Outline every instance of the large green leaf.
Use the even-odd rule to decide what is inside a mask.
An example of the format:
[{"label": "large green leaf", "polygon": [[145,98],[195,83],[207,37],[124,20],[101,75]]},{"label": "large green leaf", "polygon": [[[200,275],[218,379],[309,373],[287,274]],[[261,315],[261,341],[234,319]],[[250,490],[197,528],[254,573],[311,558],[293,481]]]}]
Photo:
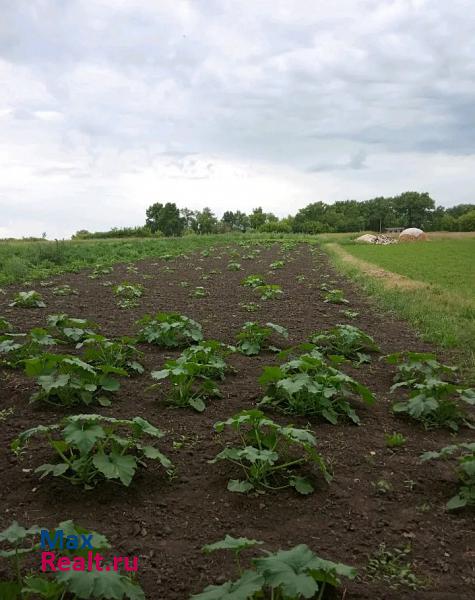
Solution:
[{"label": "large green leaf", "polygon": [[211,585],[205,588],[205,590],[199,594],[192,596],[191,600],[248,600],[254,596],[254,594],[262,589],[264,582],[264,578],[258,573],[249,570],[244,572],[240,578],[234,582],[227,582],[218,586]]},{"label": "large green leaf", "polygon": [[134,475],[137,465],[135,457],[128,455],[122,455],[115,452],[108,454],[102,452],[95,455],[93,459],[94,466],[108,479],[119,479],[125,486],[129,486]]}]

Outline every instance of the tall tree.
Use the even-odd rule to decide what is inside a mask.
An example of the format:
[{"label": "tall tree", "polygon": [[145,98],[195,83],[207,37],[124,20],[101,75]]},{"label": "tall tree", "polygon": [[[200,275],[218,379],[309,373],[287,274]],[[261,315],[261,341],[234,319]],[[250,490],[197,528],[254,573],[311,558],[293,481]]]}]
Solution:
[{"label": "tall tree", "polygon": [[216,232],[217,228],[218,221],[211,209],[206,207],[201,211],[196,211],[195,216],[195,221],[193,227],[196,232],[200,234],[207,234]]},{"label": "tall tree", "polygon": [[160,231],[164,236],[182,236],[185,225],[185,219],[180,216],[180,212],[175,203],[167,203],[164,205],[156,203],[149,207],[146,212],[146,224],[151,228],[152,232]]},{"label": "tall tree", "polygon": [[435,203],[428,193],[410,192],[405,192],[394,198],[393,203],[394,209],[396,213],[400,218],[403,225],[407,227],[421,227],[428,218],[435,207]]}]

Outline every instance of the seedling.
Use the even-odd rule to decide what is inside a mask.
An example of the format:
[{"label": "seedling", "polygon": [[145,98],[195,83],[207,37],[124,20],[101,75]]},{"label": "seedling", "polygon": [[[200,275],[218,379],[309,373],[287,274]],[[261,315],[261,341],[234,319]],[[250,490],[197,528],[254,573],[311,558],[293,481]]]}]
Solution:
[{"label": "seedling", "polygon": [[286,328],[269,322],[262,326],[255,322],[246,322],[237,336],[238,343],[237,348],[241,353],[250,356],[259,354],[262,349],[266,348],[272,351],[280,352],[280,349],[269,343],[271,336],[275,333],[288,340],[288,332]]},{"label": "seedling", "polygon": [[73,288],[68,284],[64,284],[53,288],[52,293],[56,296],[61,296],[78,295],[78,290]]},{"label": "seedling", "polygon": [[138,268],[134,265],[129,265],[126,267],[126,271],[130,273],[136,274],[139,272]]},{"label": "seedling", "polygon": [[388,448],[396,448],[404,446],[407,441],[403,434],[395,432],[391,433],[393,434],[386,434],[385,438],[386,440],[386,444]]},{"label": "seedling", "polygon": [[369,406],[375,402],[375,398],[368,388],[339,370],[326,364],[320,353],[313,351],[281,365],[265,367],[259,382],[266,387],[265,397],[261,400],[260,405],[275,408],[287,414],[294,414],[304,416],[319,416],[333,424],[337,424],[340,417],[344,416],[356,424],[360,425],[360,420],[349,401],[354,397],[358,397]]},{"label": "seedling", "polygon": [[142,296],[144,292],[144,287],[140,284],[135,284],[128,282],[124,282],[114,287],[114,293],[116,297],[129,299],[138,298]]},{"label": "seedling", "polygon": [[65,479],[71,483],[83,485],[87,489],[91,489],[104,480],[112,480],[125,486],[129,486],[138,467],[146,465],[145,459],[157,460],[168,473],[172,474],[173,464],[164,454],[153,445],[144,444],[142,440],[148,437],[159,439],[164,436],[162,431],[140,417],[135,417],[131,420],[119,419],[93,414],[81,414],[66,417],[59,423],[47,426],[41,425],[22,432],[12,443],[12,451],[18,455],[25,451],[32,437],[40,436],[46,439],[49,446],[58,455],[59,461],[53,464],[43,464],[35,469],[35,473],[41,473],[41,478],[49,475]]},{"label": "seedling", "polygon": [[100,277],[103,275],[109,274],[113,272],[113,267],[110,266],[106,266],[98,264],[99,265],[96,265],[92,272],[88,277],[91,279],[95,279]]},{"label": "seedling", "polygon": [[6,319],[4,317],[0,317],[0,334],[8,332],[12,332],[13,328],[12,324]]},{"label": "seedling", "polygon": [[242,270],[241,264],[237,262],[229,262],[227,266],[227,270],[232,271],[237,271]]},{"label": "seedling", "polygon": [[254,302],[244,303],[246,302],[240,302],[239,305],[240,307],[248,312],[255,312],[260,309],[260,305],[258,303]]},{"label": "seedling", "polygon": [[325,593],[341,585],[341,578],[354,579],[356,575],[355,569],[342,563],[335,563],[317,556],[305,545],[298,545],[288,550],[280,550],[273,553],[262,548],[260,556],[251,559],[251,568],[243,571],[240,562],[240,552],[262,545],[261,541],[245,538],[234,538],[227,535],[224,539],[204,547],[202,551],[209,553],[219,550],[229,550],[233,553],[237,563],[238,579],[218,585],[208,585],[203,592],[193,596],[191,600],[254,600],[265,598],[276,600],[300,600],[304,598],[314,598],[321,600]]},{"label": "seedling", "polygon": [[324,302],[326,303],[345,304],[349,304],[349,302],[344,296],[344,292],[340,289],[331,289],[325,294],[324,298]]},{"label": "seedling", "polygon": [[285,261],[281,260],[279,260],[270,264],[270,269],[275,270],[284,268],[285,264]]},{"label": "seedling", "polygon": [[42,297],[38,292],[32,290],[30,291],[24,291],[18,292],[15,296],[13,300],[9,305],[10,307],[33,308],[42,308],[47,307]]},{"label": "seedling", "polygon": [[261,276],[257,275],[250,275],[241,281],[241,285],[248,287],[255,288],[266,284],[264,280]]},{"label": "seedling", "polygon": [[85,361],[97,367],[109,369],[110,368],[118,368],[126,371],[130,374],[140,374],[144,372],[144,368],[139,361],[143,356],[143,352],[139,351],[134,344],[135,340],[131,338],[125,337],[112,341],[101,335],[91,335],[82,342],[77,345],[77,348],[83,348]]},{"label": "seedling", "polygon": [[416,590],[423,586],[423,582],[419,579],[413,571],[411,563],[407,561],[409,555],[411,551],[410,544],[402,548],[387,549],[383,542],[377,551],[370,557],[366,568],[366,572],[368,579],[382,581],[392,589],[397,589],[401,586]]},{"label": "seedling", "polygon": [[358,317],[360,313],[357,311],[352,310],[348,309],[344,309],[340,310],[340,313],[350,319],[354,319]]},{"label": "seedling", "polygon": [[342,356],[359,364],[372,361],[367,352],[379,352],[379,348],[373,338],[355,326],[338,324],[333,328],[327,331],[318,332],[312,335],[310,339],[320,350],[328,355],[334,354]]},{"label": "seedling", "polygon": [[446,505],[448,510],[452,510],[475,505],[475,443],[463,443],[450,445],[438,451],[424,453],[421,457],[421,461],[426,461],[439,458],[446,459],[456,454],[458,455],[457,460],[458,464],[457,469],[457,474],[459,482],[459,488],[458,493],[449,500]]},{"label": "seedling", "polygon": [[302,274],[296,276],[296,279],[298,283],[304,283],[306,280],[306,276]]},{"label": "seedling", "polygon": [[58,314],[48,316],[47,321],[48,326],[56,336],[67,342],[73,342],[77,343],[84,340],[89,336],[95,334],[98,328],[97,324],[85,319],[74,318],[70,317],[66,314]]},{"label": "seedling", "polygon": [[208,291],[203,287],[201,286],[197,286],[192,294],[189,294],[193,297],[197,298],[201,298],[205,297],[209,295]]},{"label": "seedling", "polygon": [[284,294],[280,285],[274,284],[269,284],[267,285],[262,285],[255,288],[256,292],[260,295],[261,300],[267,300],[279,298]]},{"label": "seedling", "polygon": [[[316,465],[328,483],[331,479],[324,460],[316,449],[316,439],[308,429],[299,429],[289,426],[284,427],[267,418],[260,410],[241,411],[225,421],[215,423],[214,428],[220,434],[227,427],[236,432],[240,442],[235,446],[227,445],[210,463],[226,460],[239,467],[244,479],[231,479],[228,483],[228,490],[232,492],[246,493],[250,491],[264,492],[271,490],[279,490],[292,487],[299,493],[305,495],[314,491],[311,481],[294,470],[304,465]],[[298,459],[295,454],[302,454]]]},{"label": "seedling", "polygon": [[139,340],[163,347],[172,348],[186,347],[203,339],[202,329],[200,324],[188,317],[177,313],[166,313],[160,312],[154,316],[146,315],[137,322],[141,327],[139,334]]},{"label": "seedling", "polygon": [[184,288],[188,288],[190,286],[189,282],[185,281],[182,281],[179,283],[180,287]]},{"label": "seedling", "polygon": [[89,405],[96,401],[103,406],[109,406],[111,403],[108,397],[108,393],[116,392],[121,387],[114,375],[127,375],[127,370],[105,365],[94,367],[73,355],[44,353],[36,357],[27,359],[25,363],[25,373],[30,377],[34,377],[40,389],[31,396],[31,402],[40,401],[58,405],[69,406],[80,404]]}]

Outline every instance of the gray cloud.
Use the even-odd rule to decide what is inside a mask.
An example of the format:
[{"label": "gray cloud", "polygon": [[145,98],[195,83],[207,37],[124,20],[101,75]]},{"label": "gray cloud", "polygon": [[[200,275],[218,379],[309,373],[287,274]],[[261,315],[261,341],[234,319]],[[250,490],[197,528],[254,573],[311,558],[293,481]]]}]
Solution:
[{"label": "gray cloud", "polygon": [[[53,221],[55,233],[70,233],[92,219],[60,205],[67,197],[72,204],[88,202],[100,228],[110,226],[126,218],[141,222],[143,205],[164,193],[185,205],[222,197],[212,208],[221,213],[240,199],[229,187],[244,179],[251,202],[285,214],[287,205],[304,204],[322,196],[327,200],[384,194],[409,187],[426,189],[445,205],[472,198],[475,122],[475,6],[468,0],[444,3],[433,0],[342,0],[336,4],[327,1],[285,0],[238,3],[227,0],[196,2],[181,0],[114,0],[47,2],[40,0],[1,1],[0,46],[0,207],[15,205],[19,189],[23,198],[15,218],[10,212],[8,230],[18,232],[27,209],[29,224],[44,220],[40,211],[62,215]],[[294,201],[272,206],[275,185],[291,194]],[[105,194],[121,207],[111,216],[101,206],[98,194]],[[451,168],[428,175],[435,160],[444,155]],[[455,197],[447,179],[456,172],[461,191]],[[207,181],[213,188],[192,188],[191,182]],[[181,197],[183,180],[190,181],[186,197]],[[149,198],[136,201],[149,185]],[[366,184],[358,178],[363,170]]]}]

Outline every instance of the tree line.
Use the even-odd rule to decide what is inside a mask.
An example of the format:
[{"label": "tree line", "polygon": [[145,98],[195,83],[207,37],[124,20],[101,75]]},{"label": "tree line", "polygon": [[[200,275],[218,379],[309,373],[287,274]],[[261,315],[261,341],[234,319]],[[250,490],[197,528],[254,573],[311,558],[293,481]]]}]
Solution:
[{"label": "tree line", "polygon": [[475,204],[460,204],[450,208],[437,206],[428,193],[412,192],[405,192],[395,197],[377,197],[364,201],[346,200],[329,204],[320,201],[312,203],[301,209],[293,216],[279,218],[272,213],[263,211],[261,207],[256,208],[249,214],[239,211],[226,211],[219,220],[209,207],[195,211],[185,208],[179,209],[175,203],[155,203],[147,208],[145,225],[139,227],[115,228],[107,232],[99,232],[91,233],[85,230],[78,231],[72,238],[80,239],[95,237],[147,237],[151,235],[178,236],[191,232],[201,234],[254,231],[282,233],[305,233],[314,234],[321,233],[370,231],[384,232],[386,228],[397,227],[417,227],[427,231],[475,231]]}]

